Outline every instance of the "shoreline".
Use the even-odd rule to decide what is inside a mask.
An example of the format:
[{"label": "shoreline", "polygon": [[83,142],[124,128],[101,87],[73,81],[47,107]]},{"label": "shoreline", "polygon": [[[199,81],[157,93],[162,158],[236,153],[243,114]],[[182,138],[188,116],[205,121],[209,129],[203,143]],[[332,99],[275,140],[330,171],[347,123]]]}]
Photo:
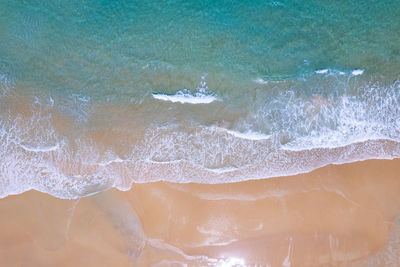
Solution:
[{"label": "shoreline", "polygon": [[35,190],[0,199],[0,255],[7,265],[20,264],[48,266],[94,265],[103,266],[180,266],[184,264],[191,266],[234,264],[245,266],[260,264],[275,266],[309,266],[344,265],[367,266],[373,264],[389,264],[393,253],[400,253],[400,240],[397,234],[400,226],[400,192],[400,159],[388,160],[370,160],[339,165],[329,165],[305,174],[225,184],[180,184],[165,182],[134,184],[128,192],[114,189],[91,196],[75,200],[59,199]]},{"label": "shoreline", "polygon": [[[388,114],[387,122],[378,120],[372,123],[362,111],[360,120],[349,116],[355,112],[335,113],[331,108],[341,111],[337,104],[345,104],[348,96],[344,95],[338,98],[326,99],[320,95],[308,96],[304,99],[298,98],[299,121],[306,124],[297,125],[302,131],[287,131],[279,125],[287,120],[279,116],[278,124],[269,130],[255,127],[240,127],[241,122],[245,122],[247,117],[240,113],[235,115],[211,112],[212,107],[219,109],[224,107],[176,105],[161,103],[154,112],[146,112],[155,103],[123,104],[118,102],[74,101],[44,94],[36,97],[34,91],[16,85],[15,90],[0,99],[3,120],[0,126],[1,152],[3,160],[0,164],[1,174],[0,197],[33,189],[67,199],[79,198],[112,187],[127,191],[133,182],[144,183],[161,180],[182,183],[193,182],[209,184],[234,182],[292,175],[308,172],[326,165],[380,158],[400,158],[400,147],[396,127],[396,112],[392,112],[390,105],[379,104],[383,108],[377,113]],[[386,88],[383,92],[370,88],[372,94],[382,101],[397,100],[397,83]],[[279,114],[296,114],[278,106]],[[80,119],[71,111],[84,112],[85,116]],[[362,100],[355,99],[355,104],[366,105]],[[328,114],[335,114],[333,122]],[[70,104],[76,105],[72,110]]]}]

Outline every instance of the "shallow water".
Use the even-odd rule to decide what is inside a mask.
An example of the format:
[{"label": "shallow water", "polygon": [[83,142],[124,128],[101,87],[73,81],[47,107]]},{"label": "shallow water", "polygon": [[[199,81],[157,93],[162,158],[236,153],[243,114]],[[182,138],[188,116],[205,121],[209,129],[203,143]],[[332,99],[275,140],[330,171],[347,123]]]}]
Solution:
[{"label": "shallow water", "polygon": [[272,177],[306,172],[330,163],[342,163],[374,158],[396,158],[400,156],[400,84],[398,80],[400,67],[399,28],[400,4],[396,1],[369,1],[365,2],[343,1],[332,3],[316,1],[190,1],[87,1],[3,1],[0,5],[0,152],[0,197],[20,193],[32,188],[64,198],[74,198],[95,193],[113,187],[128,189],[132,183],[162,180],[177,182],[222,183]]}]

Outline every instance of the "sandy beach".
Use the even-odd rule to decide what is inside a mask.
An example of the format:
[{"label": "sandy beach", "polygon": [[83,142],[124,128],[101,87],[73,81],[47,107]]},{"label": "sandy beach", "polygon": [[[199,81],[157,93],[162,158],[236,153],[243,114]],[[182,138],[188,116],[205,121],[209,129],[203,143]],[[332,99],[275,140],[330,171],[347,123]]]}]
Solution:
[{"label": "sandy beach", "polygon": [[134,184],[131,190],[125,192],[112,190],[77,200],[63,200],[35,191],[0,199],[0,255],[3,266],[186,266],[277,266],[397,266],[400,253],[399,222],[396,218],[400,215],[400,160],[372,160],[341,165],[330,165],[306,174],[230,184],[207,185],[203,184],[180,184],[160,182],[154,183]]}]

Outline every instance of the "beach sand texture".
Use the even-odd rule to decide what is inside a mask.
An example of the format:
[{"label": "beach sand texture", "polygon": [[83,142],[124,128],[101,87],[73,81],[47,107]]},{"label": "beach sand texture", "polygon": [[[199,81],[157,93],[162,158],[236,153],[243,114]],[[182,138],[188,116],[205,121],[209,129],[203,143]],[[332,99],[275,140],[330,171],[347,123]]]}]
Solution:
[{"label": "beach sand texture", "polygon": [[168,183],[164,182],[134,184],[130,190],[125,192],[114,189],[92,196],[75,200],[63,200],[35,191],[0,199],[0,256],[3,266],[354,266],[397,266],[400,255],[400,221],[395,219],[400,215],[400,159],[390,160],[371,160],[341,165],[329,165],[306,174],[253,181],[218,185]]}]

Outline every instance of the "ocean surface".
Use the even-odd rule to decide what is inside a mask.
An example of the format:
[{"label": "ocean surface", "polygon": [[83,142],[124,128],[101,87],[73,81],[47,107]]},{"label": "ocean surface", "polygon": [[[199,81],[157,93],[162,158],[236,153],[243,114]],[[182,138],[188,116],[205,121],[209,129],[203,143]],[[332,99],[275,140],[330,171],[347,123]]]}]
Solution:
[{"label": "ocean surface", "polygon": [[160,180],[178,182],[223,183],[290,175],[309,171],[328,164],[338,164],[374,158],[400,158],[400,2],[395,0],[381,1],[257,1],[141,1],[76,0],[30,1],[0,1],[0,197],[35,189],[62,198],[78,198],[114,187],[127,191],[134,182],[140,183]]}]

